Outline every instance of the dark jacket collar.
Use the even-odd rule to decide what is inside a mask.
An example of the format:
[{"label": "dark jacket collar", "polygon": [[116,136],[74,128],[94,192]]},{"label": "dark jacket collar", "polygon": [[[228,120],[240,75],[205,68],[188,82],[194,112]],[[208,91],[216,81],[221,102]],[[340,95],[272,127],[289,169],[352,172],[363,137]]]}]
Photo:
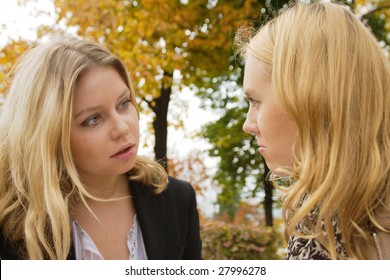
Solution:
[{"label": "dark jacket collar", "polygon": [[146,251],[147,253],[148,259],[164,259],[165,253],[165,222],[166,224],[165,216],[164,193],[158,195],[154,194],[151,188],[140,183],[133,182],[129,182],[134,204],[141,229]]}]

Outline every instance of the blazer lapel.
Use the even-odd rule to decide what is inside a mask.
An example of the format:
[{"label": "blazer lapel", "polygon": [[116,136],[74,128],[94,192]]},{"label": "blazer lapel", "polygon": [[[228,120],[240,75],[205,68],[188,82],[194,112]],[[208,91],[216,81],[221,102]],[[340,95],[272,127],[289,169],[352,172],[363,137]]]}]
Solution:
[{"label": "blazer lapel", "polygon": [[148,259],[165,259],[165,216],[164,197],[164,193],[158,195],[154,194],[151,188],[147,186],[137,182],[130,181],[129,184],[135,207],[138,220],[140,225]]}]

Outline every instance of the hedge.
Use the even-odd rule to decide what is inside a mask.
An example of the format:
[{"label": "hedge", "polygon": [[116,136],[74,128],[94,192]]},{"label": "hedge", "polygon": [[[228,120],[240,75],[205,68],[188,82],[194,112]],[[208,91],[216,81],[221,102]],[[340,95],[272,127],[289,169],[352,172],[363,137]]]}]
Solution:
[{"label": "hedge", "polygon": [[284,254],[280,253],[283,247],[284,247],[282,235],[278,229],[271,227],[254,226],[245,224],[241,225],[234,224],[213,220],[204,220],[201,224],[202,252],[203,259],[208,260],[272,260],[284,258]]}]

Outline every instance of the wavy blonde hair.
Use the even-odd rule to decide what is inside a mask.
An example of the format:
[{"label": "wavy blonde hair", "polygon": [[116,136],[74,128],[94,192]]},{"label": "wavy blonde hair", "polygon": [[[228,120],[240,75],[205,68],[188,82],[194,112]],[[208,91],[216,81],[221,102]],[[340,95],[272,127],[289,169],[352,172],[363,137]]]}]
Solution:
[{"label": "wavy blonde hair", "polygon": [[[72,156],[70,146],[70,135],[73,112],[72,107],[76,83],[80,75],[92,67],[100,66],[104,67],[109,66],[116,69],[130,90],[132,103],[136,105],[135,93],[127,72],[121,61],[98,44],[91,41],[63,37],[59,37],[29,50],[19,61],[12,75],[13,80],[2,111],[0,123],[0,226],[6,239],[10,240],[24,258],[35,259],[66,259],[72,243],[69,208],[69,203],[77,198],[85,202],[85,196],[92,197],[80,180]],[[134,169],[129,171],[129,179],[140,182],[153,187],[156,193],[162,192],[166,186],[168,181],[166,172],[158,163],[138,156]]]},{"label": "wavy blonde hair", "polygon": [[[283,204],[283,216],[286,222],[286,238],[293,234],[306,238],[315,237],[329,252],[332,259],[343,258],[336,249],[335,235],[332,220],[336,217],[340,226],[348,257],[352,259],[366,259],[372,230],[390,231],[389,226],[379,219],[380,212],[389,213],[390,197],[390,72],[389,63],[375,38],[365,26],[343,5],[335,3],[318,2],[306,5],[297,2],[291,5],[263,27],[251,38],[240,32],[237,40],[241,53],[244,57],[249,54],[268,64],[271,70],[271,78],[277,99],[281,105],[292,117],[298,126],[299,134],[297,145],[300,152],[296,156],[296,162],[292,169],[288,171],[292,179],[292,185],[286,189]],[[309,223],[309,234],[305,236],[295,228],[302,220]],[[312,221],[312,212],[319,213]]]}]

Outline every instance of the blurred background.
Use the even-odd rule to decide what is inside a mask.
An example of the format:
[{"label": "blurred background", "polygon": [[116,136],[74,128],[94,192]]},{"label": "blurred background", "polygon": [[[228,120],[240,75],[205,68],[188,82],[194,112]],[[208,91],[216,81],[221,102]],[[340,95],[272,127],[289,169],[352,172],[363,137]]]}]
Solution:
[{"label": "blurred background", "polygon": [[[97,40],[123,60],[134,82],[141,111],[141,144],[139,154],[162,162],[170,175],[190,182],[196,191],[201,221],[204,259],[284,259],[283,225],[278,194],[265,179],[268,169],[256,149],[254,138],[243,133],[242,128],[248,105],[242,94],[243,65],[234,55],[234,35],[240,27],[249,25],[257,28],[275,16],[289,0],[103,0],[0,0],[0,107],[6,97],[9,84],[7,74],[21,53],[38,42],[48,40],[55,34],[61,33]],[[390,55],[390,0],[342,0],[376,36],[386,56]]]}]

